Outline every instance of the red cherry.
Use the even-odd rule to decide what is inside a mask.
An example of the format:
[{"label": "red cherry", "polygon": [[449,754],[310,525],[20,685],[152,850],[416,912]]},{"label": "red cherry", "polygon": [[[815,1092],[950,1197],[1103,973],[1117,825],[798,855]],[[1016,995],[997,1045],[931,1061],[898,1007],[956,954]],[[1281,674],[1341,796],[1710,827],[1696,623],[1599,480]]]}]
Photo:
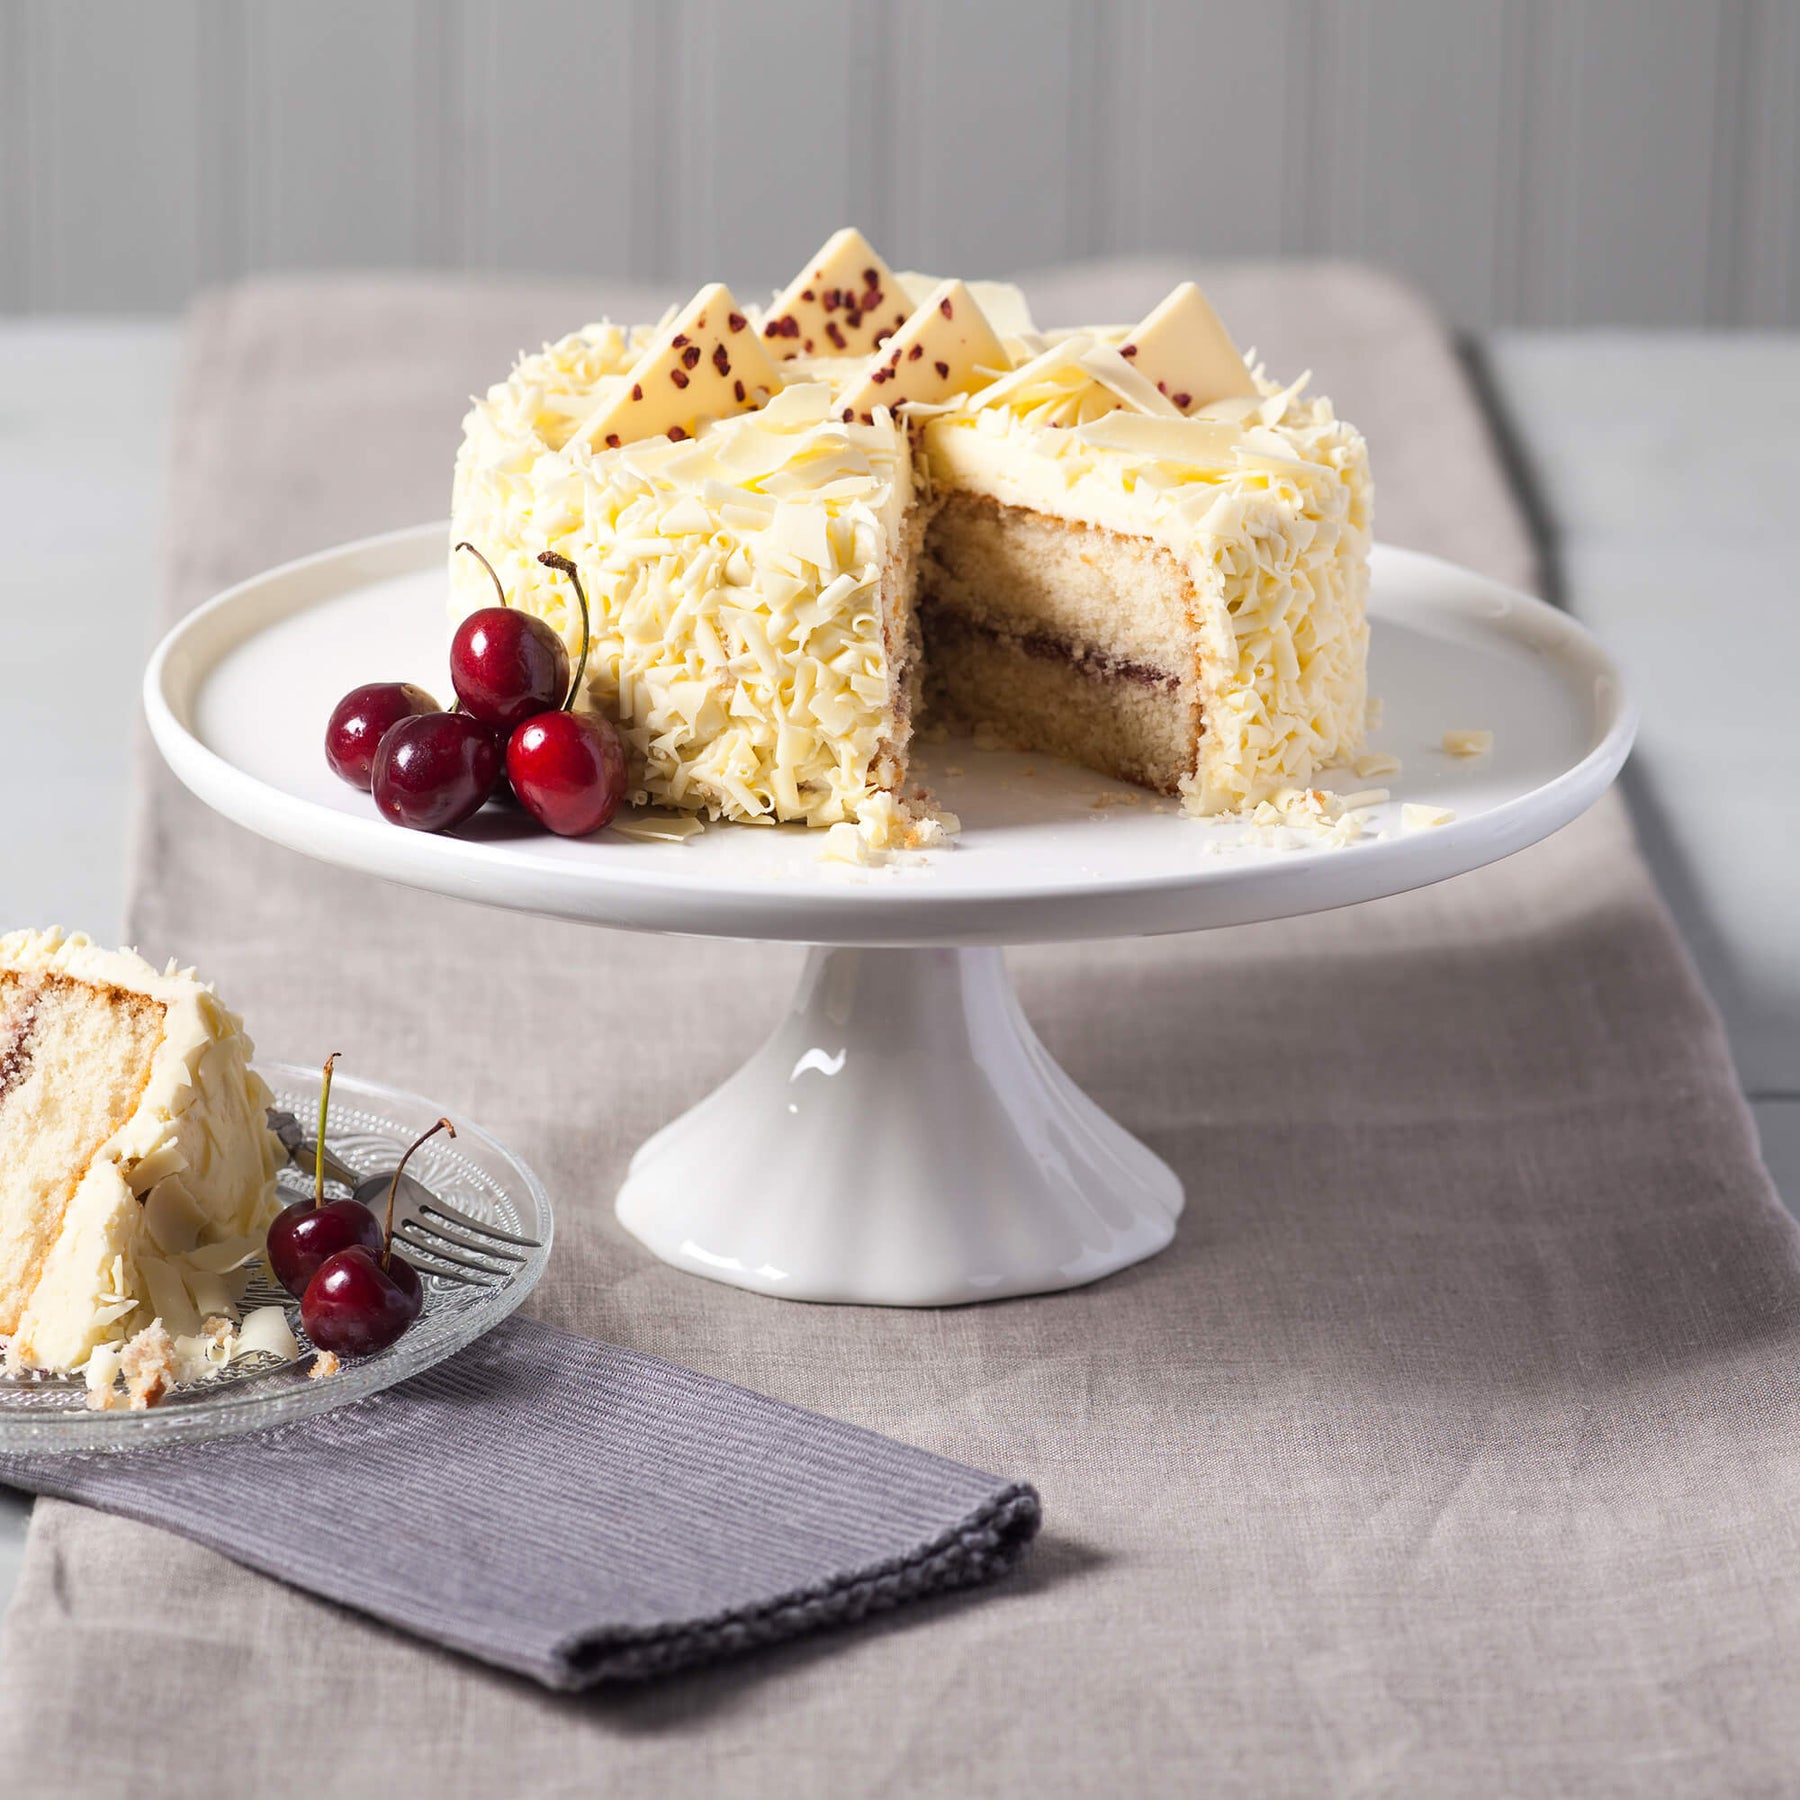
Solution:
[{"label": "red cherry", "polygon": [[559,705],[568,689],[570,668],[568,653],[560,637],[541,619],[515,608],[487,607],[468,616],[457,629],[451,645],[450,663],[452,683],[465,711],[505,735],[532,715]]},{"label": "red cherry", "polygon": [[518,726],[506,741],[506,774],[519,804],[548,829],[561,835],[580,836],[598,830],[610,821],[624,797],[629,767],[621,738],[612,723],[600,715],[574,715],[571,709],[582,682],[590,647],[589,610],[576,564],[558,553],[545,551],[537,561],[566,575],[574,588],[582,621],[582,649],[575,673],[560,711],[542,712]]},{"label": "red cherry", "polygon": [[411,683],[383,682],[362,685],[347,693],[332,712],[325,734],[325,755],[330,766],[340,778],[366,792],[370,790],[373,763],[381,738],[393,724],[404,718],[440,711],[439,703],[423,689]]},{"label": "red cherry", "polygon": [[354,1199],[336,1200],[320,1205],[309,1197],[286,1207],[270,1225],[267,1241],[267,1258],[277,1279],[293,1296],[300,1297],[321,1265],[339,1252],[357,1245],[379,1254],[385,1244],[381,1224],[369,1207]]},{"label": "red cherry", "polygon": [[563,836],[580,836],[599,830],[613,818],[626,792],[629,765],[617,730],[603,715],[544,712],[524,723],[510,736],[506,753],[506,772],[519,803],[544,827]]},{"label": "red cherry", "polygon": [[415,829],[434,832],[450,829],[472,816],[493,792],[501,771],[501,754],[489,727],[465,714],[439,712],[400,720],[384,735],[376,755],[371,786],[377,808],[389,821]]},{"label": "red cherry", "polygon": [[337,1252],[322,1263],[305,1289],[300,1306],[303,1325],[314,1346],[340,1355],[370,1355],[396,1341],[422,1310],[424,1296],[419,1274],[401,1257],[359,1244]]},{"label": "red cherry", "polygon": [[266,1237],[266,1253],[272,1270],[285,1289],[300,1297],[318,1267],[337,1251],[358,1243],[380,1251],[386,1242],[381,1225],[367,1206],[356,1199],[325,1202],[324,1150],[334,1069],[339,1053],[333,1052],[323,1064],[314,1160],[314,1191],[311,1198],[286,1207],[271,1224]]},{"label": "red cherry", "polygon": [[500,604],[473,612],[461,624],[453,637],[450,659],[452,681],[464,711],[495,728],[501,741],[524,720],[539,712],[562,705],[569,690],[569,659],[561,638],[542,619],[508,606],[505,591],[493,566],[474,545],[465,541],[455,547],[474,555],[490,576]]},{"label": "red cherry", "polygon": [[368,1355],[394,1342],[423,1308],[423,1287],[416,1269],[393,1252],[393,1210],[400,1179],[411,1157],[424,1142],[441,1130],[455,1138],[455,1127],[442,1117],[411,1143],[389,1180],[386,1217],[381,1246],[375,1250],[360,1244],[339,1251],[320,1265],[302,1295],[301,1310],[304,1327],[317,1348],[348,1355]]}]

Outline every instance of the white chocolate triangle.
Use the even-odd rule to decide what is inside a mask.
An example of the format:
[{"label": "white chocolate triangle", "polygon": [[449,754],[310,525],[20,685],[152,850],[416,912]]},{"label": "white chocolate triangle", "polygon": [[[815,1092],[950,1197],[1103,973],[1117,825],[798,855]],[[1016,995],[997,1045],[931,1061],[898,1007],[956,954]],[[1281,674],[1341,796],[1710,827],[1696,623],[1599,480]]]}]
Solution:
[{"label": "white chocolate triangle", "polygon": [[[966,283],[992,328],[1002,337],[1032,338],[1039,334],[1024,292],[1014,283],[977,279]],[[907,301],[908,310],[924,301],[925,297],[941,284],[941,278],[913,271],[900,271],[895,278]]]},{"label": "white chocolate triangle", "polygon": [[599,450],[660,436],[678,439],[695,436],[704,422],[754,410],[783,385],[779,374],[761,348],[755,332],[723,283],[705,286],[688,305],[663,325],[623,382],[616,398],[583,426],[583,437]]},{"label": "white chocolate triangle", "polygon": [[835,402],[844,418],[868,419],[878,404],[894,410],[907,403],[934,404],[980,387],[986,378],[981,372],[1008,369],[1007,352],[966,286],[958,280],[941,282],[876,353],[861,377]]},{"label": "white chocolate triangle", "polygon": [[760,328],[768,354],[782,361],[800,355],[867,355],[903,323],[912,306],[900,284],[859,231],[848,227],[835,233],[772,305]]},{"label": "white chocolate triangle", "polygon": [[1181,284],[1138,325],[1120,345],[1120,355],[1184,414],[1229,398],[1255,396],[1258,391],[1238,349],[1200,289],[1192,282]]}]

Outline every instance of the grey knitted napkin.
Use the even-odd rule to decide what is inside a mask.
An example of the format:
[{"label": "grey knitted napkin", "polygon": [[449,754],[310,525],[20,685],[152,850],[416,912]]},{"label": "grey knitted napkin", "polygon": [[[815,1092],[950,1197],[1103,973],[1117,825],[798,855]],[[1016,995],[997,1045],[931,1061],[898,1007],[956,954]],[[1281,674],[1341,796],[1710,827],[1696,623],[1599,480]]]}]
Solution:
[{"label": "grey knitted napkin", "polygon": [[1014,1565],[1037,1532],[1040,1505],[1034,1490],[641,1354],[514,1318],[462,1353],[400,1387],[343,1409],[265,1433],[129,1454],[0,1458],[0,1480],[174,1530],[245,1564],[453,1649],[559,1689],[661,1674],[882,1612],[913,1599],[986,1582]]}]

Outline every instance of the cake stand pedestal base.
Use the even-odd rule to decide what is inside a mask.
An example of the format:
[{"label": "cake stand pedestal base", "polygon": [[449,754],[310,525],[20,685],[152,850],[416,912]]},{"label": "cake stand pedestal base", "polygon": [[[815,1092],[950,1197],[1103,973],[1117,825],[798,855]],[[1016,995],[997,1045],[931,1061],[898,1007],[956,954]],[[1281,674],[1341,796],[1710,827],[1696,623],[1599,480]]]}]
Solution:
[{"label": "cake stand pedestal base", "polygon": [[716,1091],[639,1148],[617,1201],[618,1219],[662,1259],[697,1274],[787,1299],[893,1305],[942,1305],[1062,1289],[1092,1281],[1153,1254],[1170,1242],[1184,1197],[1174,1171],[1097,1107],[1059,1068],[1028,1025],[998,949],[813,949],[790,1013],[761,1050]]}]

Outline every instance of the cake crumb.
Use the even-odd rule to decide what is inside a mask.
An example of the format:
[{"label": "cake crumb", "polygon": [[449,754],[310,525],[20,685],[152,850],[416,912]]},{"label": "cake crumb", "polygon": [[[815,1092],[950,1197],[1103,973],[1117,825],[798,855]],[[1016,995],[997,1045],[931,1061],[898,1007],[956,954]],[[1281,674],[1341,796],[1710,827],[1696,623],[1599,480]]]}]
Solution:
[{"label": "cake crumb", "polygon": [[118,1367],[124,1382],[128,1406],[132,1410],[147,1410],[160,1402],[174,1383],[176,1367],[175,1343],[159,1318],[130,1339],[119,1354]]},{"label": "cake crumb", "polygon": [[14,1335],[0,1340],[4,1345],[4,1373],[11,1378],[15,1378],[24,1373],[27,1366],[18,1338]]},{"label": "cake crumb", "polygon": [[1277,848],[1294,849],[1322,842],[1327,847],[1340,848],[1359,840],[1364,834],[1361,813],[1351,809],[1341,797],[1329,791],[1310,787],[1283,789],[1256,804],[1248,815],[1248,822],[1263,833],[1262,841]]},{"label": "cake crumb", "polygon": [[336,1354],[327,1350],[321,1350],[316,1352],[308,1374],[308,1379],[321,1379],[338,1373],[341,1365]]},{"label": "cake crumb", "polygon": [[86,1408],[97,1412],[123,1409],[126,1398],[118,1386],[119,1346],[104,1344],[96,1347],[89,1355],[84,1377],[87,1389]]},{"label": "cake crumb", "polygon": [[1405,803],[1402,807],[1402,825],[1408,831],[1434,828],[1452,822],[1457,815],[1450,809],[1419,803]]},{"label": "cake crumb", "polygon": [[174,1340],[176,1381],[183,1383],[199,1380],[228,1365],[237,1350],[237,1331],[233,1321],[222,1315],[211,1315],[205,1320],[200,1334],[178,1336]]},{"label": "cake crumb", "polygon": [[937,809],[930,813],[914,818],[906,827],[902,841],[903,847],[910,850],[921,850],[944,847],[950,839],[960,833],[962,827],[958,815],[942,809]]},{"label": "cake crumb", "polygon": [[827,828],[816,859],[823,862],[837,862],[859,867],[872,867],[881,859],[881,852],[869,843],[854,823],[840,822]]},{"label": "cake crumb", "polygon": [[1252,822],[1259,825],[1281,825],[1299,829],[1314,829],[1336,823],[1340,809],[1335,796],[1316,788],[1286,788],[1257,804],[1251,814]]},{"label": "cake crumb", "polygon": [[1458,729],[1446,731],[1442,739],[1442,748],[1445,753],[1460,758],[1472,758],[1486,754],[1493,749],[1494,737],[1492,731],[1480,729]]}]

